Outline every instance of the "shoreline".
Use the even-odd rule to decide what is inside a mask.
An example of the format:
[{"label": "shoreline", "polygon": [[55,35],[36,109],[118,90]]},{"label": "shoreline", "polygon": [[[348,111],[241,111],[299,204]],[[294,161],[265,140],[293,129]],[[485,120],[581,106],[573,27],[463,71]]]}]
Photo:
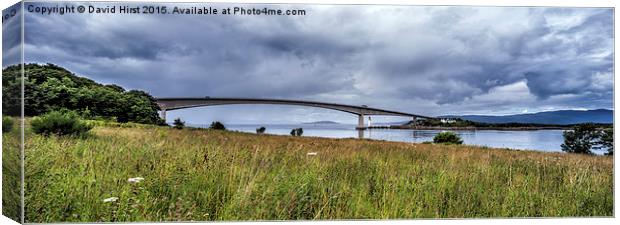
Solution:
[{"label": "shoreline", "polygon": [[570,127],[430,127],[420,126],[416,127],[396,125],[390,126],[371,126],[366,129],[384,129],[407,130],[489,130],[510,131],[524,131],[547,130],[570,130]]}]

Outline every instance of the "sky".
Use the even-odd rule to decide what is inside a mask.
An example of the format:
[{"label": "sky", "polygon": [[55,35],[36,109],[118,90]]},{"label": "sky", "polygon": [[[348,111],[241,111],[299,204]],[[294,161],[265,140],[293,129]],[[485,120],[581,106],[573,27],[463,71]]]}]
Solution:
[{"label": "sky", "polygon": [[[144,90],[157,97],[233,97],[297,99],[367,106],[430,116],[475,114],[486,115],[500,115],[568,109],[613,109],[613,8],[492,7],[452,6],[302,5],[179,4],[175,3],[166,6],[223,8],[238,6],[249,8],[304,9],[306,16],[174,15],[69,14],[61,15],[47,15],[25,12],[25,58],[27,62],[57,64],[77,74],[105,84],[113,83],[129,89]],[[214,120],[237,124],[266,123],[291,123],[327,120],[356,124],[357,116],[331,110],[294,106],[237,105],[196,108],[168,112],[168,121],[180,117],[192,124],[207,124]],[[374,122],[402,121],[410,118],[388,117],[373,117]],[[9,62],[12,55],[5,52],[2,62]],[[89,3],[98,6],[106,6],[114,3]],[[48,4],[38,3],[34,6],[55,6]]]}]

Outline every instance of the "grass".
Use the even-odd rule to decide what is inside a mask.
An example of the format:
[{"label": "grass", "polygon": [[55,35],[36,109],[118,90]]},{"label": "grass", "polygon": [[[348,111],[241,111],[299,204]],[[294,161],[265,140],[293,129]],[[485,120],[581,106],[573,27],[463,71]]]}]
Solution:
[{"label": "grass", "polygon": [[[451,145],[417,144],[351,139],[336,139],[259,135],[224,131],[192,129],[177,130],[172,128],[148,126],[111,126],[104,124],[94,128],[86,138],[26,135],[26,222],[169,221],[244,220],[369,219],[420,218],[445,218],[613,216],[613,157],[510,150]],[[132,177],[144,177],[140,183],[127,182]],[[118,197],[116,202],[103,202],[109,197]]]},{"label": "grass", "polygon": [[18,119],[14,118],[11,120],[7,120],[2,122],[9,122],[13,123],[10,130],[3,131],[2,136],[2,214],[15,221],[20,221],[21,213],[20,191],[21,187],[20,182],[21,178],[20,159],[20,128]]}]

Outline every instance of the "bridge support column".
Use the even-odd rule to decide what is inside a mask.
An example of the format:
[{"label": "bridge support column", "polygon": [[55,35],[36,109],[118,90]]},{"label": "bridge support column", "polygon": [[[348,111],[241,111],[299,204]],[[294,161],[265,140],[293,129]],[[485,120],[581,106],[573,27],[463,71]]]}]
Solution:
[{"label": "bridge support column", "polygon": [[367,128],[364,123],[364,116],[363,114],[359,114],[358,117],[358,126],[355,128],[359,130],[363,130],[367,129]]},{"label": "bridge support column", "polygon": [[414,116],[412,118],[412,124],[414,128],[417,127],[417,118],[418,117]]}]

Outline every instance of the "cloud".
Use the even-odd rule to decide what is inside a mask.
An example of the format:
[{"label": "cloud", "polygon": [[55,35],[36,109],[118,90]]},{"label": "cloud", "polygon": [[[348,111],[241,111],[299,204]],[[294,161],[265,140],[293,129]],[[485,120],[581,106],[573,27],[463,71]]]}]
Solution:
[{"label": "cloud", "polygon": [[20,63],[21,59],[21,20],[20,20],[22,13],[20,9],[20,4],[16,4],[2,11],[2,15],[7,19],[3,19],[2,30],[2,49],[3,53],[2,62],[3,67],[4,67]]},{"label": "cloud", "polygon": [[[159,16],[68,14],[60,17],[26,13],[26,60],[31,62],[54,63],[101,82],[118,84],[128,88],[146,90],[156,96],[226,96],[304,99],[372,106],[430,115],[473,113],[517,113],[526,109],[530,112],[551,108],[611,108],[613,104],[613,10],[601,8],[453,7],[429,6],[309,5],[267,5],[271,8],[305,9],[307,16],[203,16],[169,15]],[[220,8],[232,6],[228,4],[208,4]],[[265,5],[245,5],[260,8]]]}]

